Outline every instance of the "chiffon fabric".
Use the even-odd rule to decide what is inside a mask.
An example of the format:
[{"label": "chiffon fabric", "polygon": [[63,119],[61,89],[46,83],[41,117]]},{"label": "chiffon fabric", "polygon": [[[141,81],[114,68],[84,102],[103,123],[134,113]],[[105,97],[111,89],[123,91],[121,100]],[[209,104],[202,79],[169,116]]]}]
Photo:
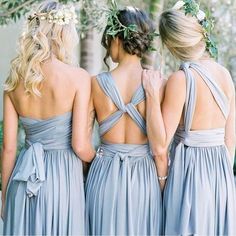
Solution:
[{"label": "chiffon fabric", "polygon": [[80,159],[76,156],[71,147],[72,116],[70,112],[49,119],[43,120],[20,117],[26,133],[26,146],[20,153],[7,188],[4,222],[4,235],[84,235],[85,231],[85,205],[83,181],[82,166]]},{"label": "chiffon fabric", "polygon": [[[86,230],[88,235],[160,235],[162,232],[162,202],[161,193],[158,181],[155,164],[148,144],[139,145],[133,144],[116,144],[103,141],[91,166],[86,185]],[[126,112],[134,121],[146,135],[146,126],[145,122],[135,106],[145,99],[145,94],[142,86],[139,87],[133,96],[130,103],[125,105],[110,73],[107,73],[103,73],[97,76],[97,80],[101,88],[104,92],[115,104],[118,110],[102,122],[100,124],[100,136],[102,136],[112,128],[119,120]]]},{"label": "chiffon fabric", "polygon": [[208,130],[191,130],[191,126],[196,102],[196,82],[192,70],[196,71],[202,78],[210,90],[226,120],[229,113],[229,103],[223,92],[210,75],[199,64],[188,62],[190,63],[183,63],[181,67],[186,76],[187,90],[184,119],[184,127],[179,127],[175,135],[170,154],[171,160],[171,165],[168,179],[164,195],[164,205],[165,235],[236,235],[236,198],[234,178],[229,154],[225,145],[224,139],[225,133],[224,128]]}]

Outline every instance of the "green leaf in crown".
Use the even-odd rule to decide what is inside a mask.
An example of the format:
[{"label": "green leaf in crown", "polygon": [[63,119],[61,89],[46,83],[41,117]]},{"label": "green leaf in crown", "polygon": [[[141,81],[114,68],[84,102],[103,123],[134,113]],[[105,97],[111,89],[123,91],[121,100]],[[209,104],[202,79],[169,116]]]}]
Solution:
[{"label": "green leaf in crown", "polygon": [[[119,17],[119,10],[117,2],[114,0],[112,0],[110,3],[110,7],[107,11],[107,29],[106,34],[113,37],[117,36],[119,33],[123,33],[123,38],[126,39],[132,39],[134,31],[136,33],[138,33],[138,28],[136,24],[131,24],[127,26],[123,25],[120,21],[118,15]],[[154,40],[155,36],[156,37],[160,35],[155,32],[150,34],[147,36],[151,38],[150,39]],[[154,48],[150,48],[150,50],[154,50]]]},{"label": "green leaf in crown", "polygon": [[[206,12],[206,13],[201,10],[199,4],[194,0],[185,0],[181,1],[178,1],[175,5],[175,6],[180,6],[180,8],[179,9],[183,7],[186,16],[188,14],[197,18],[200,25],[203,27],[204,31],[204,35],[206,43],[206,49],[213,58],[217,59],[218,57],[218,53],[217,44],[211,33],[214,27],[214,21],[209,11]],[[178,7],[176,9],[174,6],[174,9],[178,10]]]}]

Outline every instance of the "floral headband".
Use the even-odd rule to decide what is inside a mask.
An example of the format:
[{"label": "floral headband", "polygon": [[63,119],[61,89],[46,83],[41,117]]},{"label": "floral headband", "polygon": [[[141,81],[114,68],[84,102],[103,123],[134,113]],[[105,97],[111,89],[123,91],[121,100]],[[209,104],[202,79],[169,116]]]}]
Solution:
[{"label": "floral headband", "polygon": [[215,40],[212,38],[211,33],[214,27],[214,25],[213,20],[206,15],[202,10],[200,10],[199,4],[194,1],[196,0],[182,0],[184,1],[179,1],[174,5],[173,9],[176,10],[184,9],[185,13],[185,15],[189,14],[197,18],[199,23],[203,28],[204,30],[204,35],[206,43],[206,48],[207,50],[213,58],[217,59],[218,55],[218,49]]},{"label": "floral headband", "polygon": [[75,9],[73,6],[69,7],[63,6],[61,9],[57,10],[52,10],[49,12],[41,12],[39,13],[35,12],[32,14],[28,16],[28,21],[31,21],[36,18],[37,19],[48,21],[49,23],[53,23],[64,26],[64,25],[68,25],[71,22],[76,23],[74,24],[78,23],[77,16]]},{"label": "floral headband", "polygon": [[[122,33],[125,40],[126,39],[132,39],[134,31],[136,33],[138,33],[137,25],[135,24],[131,24],[127,26],[123,25],[120,21],[118,15],[119,17],[119,9],[115,0],[112,0],[110,9],[107,10],[107,16],[106,14],[107,22],[107,26],[106,35],[109,36],[115,37],[118,33]],[[147,35],[150,41],[153,41],[155,37],[159,36],[159,34],[155,32],[152,32]],[[156,51],[156,49],[151,46],[147,49],[150,51]]]}]

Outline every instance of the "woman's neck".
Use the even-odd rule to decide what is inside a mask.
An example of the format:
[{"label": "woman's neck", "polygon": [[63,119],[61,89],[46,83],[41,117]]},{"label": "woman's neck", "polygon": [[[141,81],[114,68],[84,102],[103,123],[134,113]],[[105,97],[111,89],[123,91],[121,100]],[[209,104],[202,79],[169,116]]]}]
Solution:
[{"label": "woman's neck", "polygon": [[127,69],[140,69],[142,70],[141,58],[140,58],[135,55],[127,55],[123,57],[119,62],[119,63],[118,67],[121,68],[125,67]]}]

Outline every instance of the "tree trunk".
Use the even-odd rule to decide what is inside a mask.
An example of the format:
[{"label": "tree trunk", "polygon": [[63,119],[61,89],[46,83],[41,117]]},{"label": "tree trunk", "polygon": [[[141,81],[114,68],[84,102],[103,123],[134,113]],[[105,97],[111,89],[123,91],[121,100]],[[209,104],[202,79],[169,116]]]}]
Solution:
[{"label": "tree trunk", "polygon": [[[150,0],[149,14],[152,20],[153,20],[156,27],[157,28],[158,21],[158,17],[163,9],[164,4],[164,0]],[[151,51],[153,52],[148,52],[144,55],[142,63],[144,68],[151,69],[153,69],[155,66],[155,60],[157,56],[157,51]],[[158,50],[157,39],[155,38],[153,43],[153,47],[157,50]],[[160,57],[158,61],[159,63],[160,59]]]},{"label": "tree trunk", "polygon": [[88,71],[90,73],[92,73],[94,69],[94,53],[93,49],[94,35],[94,29],[91,29],[85,33],[80,42],[80,66],[84,69]]},{"label": "tree trunk", "polygon": [[[94,50],[94,49],[96,45],[94,45],[96,37],[95,33],[97,32],[93,29],[89,29],[85,34],[84,37],[82,37],[80,44],[80,67],[81,67],[90,73],[91,75],[96,74],[101,70],[95,65],[95,60],[98,60],[98,58],[100,59],[98,50]],[[94,147],[96,148],[99,146],[100,142],[99,134],[98,129],[98,125],[97,121],[95,121],[93,130],[93,134],[92,139]],[[99,62],[96,62],[96,64],[99,64]]]}]

